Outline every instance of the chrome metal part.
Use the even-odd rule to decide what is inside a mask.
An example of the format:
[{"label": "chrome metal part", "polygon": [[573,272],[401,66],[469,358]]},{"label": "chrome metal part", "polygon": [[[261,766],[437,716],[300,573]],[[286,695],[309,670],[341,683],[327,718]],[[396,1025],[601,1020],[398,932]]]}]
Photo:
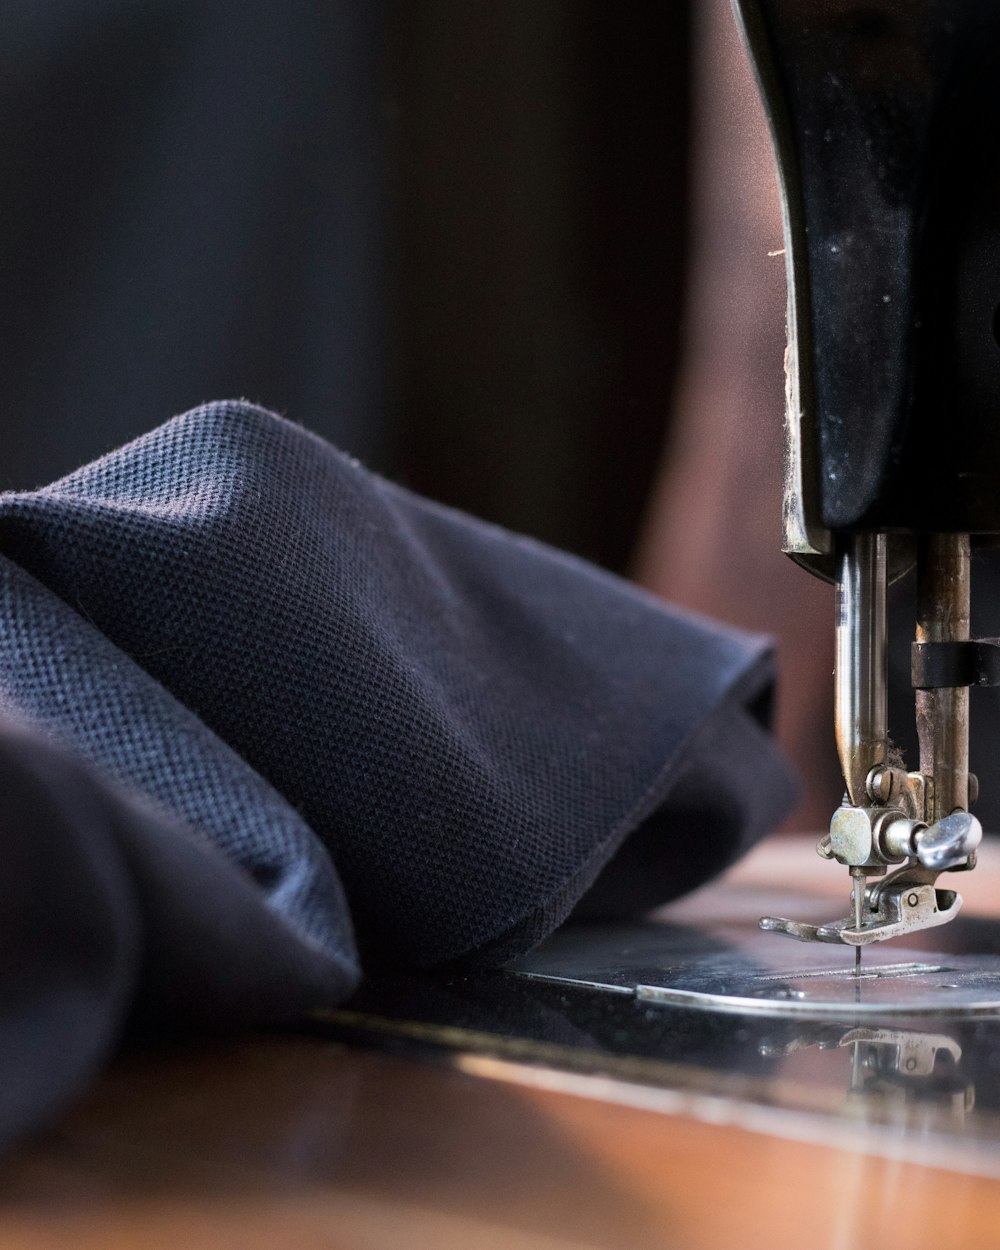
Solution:
[{"label": "chrome metal part", "polygon": [[759,926],[761,930],[785,935],[802,942],[818,942],[836,944],[844,944],[842,935],[843,929],[851,923],[847,919],[826,924],[816,925],[781,917],[765,916],[760,919]]},{"label": "chrome metal part", "polygon": [[[966,810],[978,784],[968,771],[968,688],[918,689],[916,706],[921,759],[918,773],[907,772],[890,748],[886,720],[886,601],[885,536],[859,533],[842,539],[838,551],[835,696],[836,743],[848,793],[816,851],[849,867],[853,881],[852,915],[816,926],[778,917],[763,917],[761,928],[807,942],[844,942],[857,948],[949,921],[958,912],[962,900],[955,891],[936,889],[937,874],[974,868],[976,850],[982,838],[981,824]],[[922,537],[918,549],[918,644],[959,644],[969,639],[969,536],[948,534]],[[865,888],[864,877],[884,877]],[[886,877],[886,869],[902,866]]]},{"label": "chrome metal part", "polygon": [[722,941],[720,933],[688,928],[681,924],[648,922],[636,925],[595,924],[566,927],[508,967],[513,973],[561,986],[604,991],[614,997],[632,996],[647,1004],[690,1006],[740,1014],[829,1018],[833,1016],[855,1027],[889,1016],[1000,1016],[1000,964],[994,956],[919,949],[910,944],[868,946],[862,975],[856,976],[844,946],[770,941],[735,923]]},{"label": "chrome metal part", "polygon": [[848,917],[819,925],[811,925],[781,917],[765,916],[758,922],[761,930],[785,935],[804,942],[842,943],[859,947],[947,923],[957,915],[962,905],[961,895],[954,891],[935,888],[937,873],[921,866],[907,866],[874,882],[865,889],[863,909],[857,908],[857,885],[863,869],[852,870],[854,886],[854,910]]},{"label": "chrome metal part", "polygon": [[921,821],[915,821],[901,814],[890,810],[877,819],[873,827],[875,853],[887,863],[901,863],[915,855],[915,839],[928,827]]},{"label": "chrome metal part", "polygon": [[876,806],[897,809],[914,821],[929,822],[928,811],[928,801],[931,788],[927,778],[920,772],[907,772],[902,768],[883,765],[875,768],[869,776],[866,786],[869,797]]},{"label": "chrome metal part", "polygon": [[[853,917],[856,930],[860,930],[863,924],[864,916],[865,890],[865,879],[863,869],[859,868],[851,869],[852,881]],[[862,949],[859,944],[855,949],[855,976],[861,976]]]},{"label": "chrome metal part", "polygon": [[893,768],[884,763],[874,766],[866,779],[866,791],[872,802],[879,804],[889,804],[900,792],[905,784],[906,774],[900,769]]},{"label": "chrome metal part", "polygon": [[844,968],[817,968],[791,969],[781,975],[748,973],[742,977],[719,975],[719,969],[707,966],[684,987],[641,983],[634,988],[638,1000],[651,1004],[697,1007],[711,1010],[756,1015],[872,1018],[937,1015],[996,1015],[1000,1010],[1000,974],[993,961],[985,957],[967,957],[961,961],[931,961],[918,957],[880,965],[869,965],[859,977]]},{"label": "chrome metal part", "polygon": [[928,826],[924,821],[913,819],[901,810],[890,807],[854,807],[845,804],[834,814],[828,839],[823,843],[832,858],[852,868],[863,867],[880,870],[881,866],[899,864],[911,859],[924,867],[940,872],[960,867],[981,843],[983,833],[980,821],[968,811],[958,810]]},{"label": "chrome metal part", "polygon": [[905,1029],[860,1027],[845,1033],[837,1045],[850,1051],[850,1080],[848,1096],[854,1106],[868,1110],[875,1103],[883,1114],[889,1108],[912,1126],[924,1128],[943,1119],[951,1127],[961,1130],[975,1105],[975,1085],[963,1079],[961,1072],[962,1048],[955,1039],[944,1034]]},{"label": "chrome metal part", "polygon": [[513,970],[532,980],[633,995],[643,1004],[692,1007],[727,1013],[767,1016],[830,1017],[855,1020],[931,1016],[1000,1016],[1000,972],[994,960],[984,956],[949,956],[928,958],[917,952],[895,950],[893,961],[875,962],[883,954],[879,950],[858,977],[852,969],[803,960],[798,966],[770,971],[743,965],[732,956],[707,955],[688,967],[666,967],[653,979],[650,968],[619,968],[613,980],[605,980],[598,970],[581,961],[577,968],[546,967],[545,956],[522,958]]},{"label": "chrome metal part", "polygon": [[909,1077],[929,1077],[933,1075],[941,1056],[957,1066],[962,1056],[961,1046],[952,1038],[943,1034],[927,1033],[911,1030],[860,1027],[847,1031],[837,1044],[841,1048],[867,1047],[877,1051],[886,1061],[878,1065],[886,1071]]},{"label": "chrome metal part", "polygon": [[869,809],[845,804],[835,812],[830,825],[829,845],[832,857],[841,863],[850,866],[858,866],[868,863],[873,853],[873,823]]},{"label": "chrome metal part", "polygon": [[785,1056],[813,1048],[820,1050],[851,1049],[853,1061],[861,1047],[877,1057],[877,1061],[863,1059],[861,1068],[874,1068],[883,1074],[917,1080],[934,1076],[942,1061],[956,1070],[962,1059],[962,1047],[956,1039],[944,1033],[933,1033],[910,1029],[867,1026],[854,1027],[843,1033],[834,1025],[824,1023],[777,1043],[766,1040],[759,1045],[760,1053],[767,1056]]},{"label": "chrome metal part", "polygon": [[851,805],[864,806],[868,799],[866,782],[873,767],[886,764],[888,752],[886,715],[887,699],[886,619],[886,535],[866,533],[846,536],[838,555],[836,594],[835,673],[835,725],[838,753]]},{"label": "chrome metal part", "polygon": [[936,871],[944,871],[958,866],[968,859],[980,844],[983,834],[982,826],[977,818],[967,811],[958,810],[936,821],[934,825],[920,829],[914,835],[913,840],[916,857],[923,866]]}]

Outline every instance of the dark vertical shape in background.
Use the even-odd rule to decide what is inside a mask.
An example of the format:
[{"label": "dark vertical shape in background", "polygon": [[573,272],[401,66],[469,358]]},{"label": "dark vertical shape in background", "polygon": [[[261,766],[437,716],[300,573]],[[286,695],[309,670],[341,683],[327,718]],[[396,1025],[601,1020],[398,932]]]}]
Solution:
[{"label": "dark vertical shape in background", "polygon": [[395,6],[395,167],[397,183],[397,454],[400,473],[415,489],[622,569],[626,564],[666,427],[679,343],[681,277],[685,250],[690,14],[686,3],[609,5],[603,0],[426,0],[418,5],[404,0]]},{"label": "dark vertical shape in background", "polygon": [[39,485],[207,399],[239,395],[279,410],[417,490],[624,569],[668,420],[677,353],[685,234],[689,93],[689,3],[646,0],[345,0],[289,5],[273,0],[8,0],[0,30],[0,488]]},{"label": "dark vertical shape in background", "polygon": [[319,4],[280,4],[273,0],[46,0],[5,0],[0,30],[0,487],[37,485],[207,399],[241,395],[278,409],[373,462],[384,458],[389,355],[385,334],[385,45],[382,5],[340,0]]}]

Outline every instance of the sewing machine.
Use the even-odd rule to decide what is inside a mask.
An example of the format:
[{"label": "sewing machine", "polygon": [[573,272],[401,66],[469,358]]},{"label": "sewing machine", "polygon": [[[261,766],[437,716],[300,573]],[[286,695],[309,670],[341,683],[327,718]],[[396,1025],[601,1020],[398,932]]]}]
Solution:
[{"label": "sewing machine", "polygon": [[[848,943],[860,965],[861,947],[952,920],[962,904],[958,892],[937,887],[939,874],[973,869],[983,829],[969,810],[979,787],[968,766],[970,687],[1000,683],[1000,642],[970,638],[970,547],[1000,532],[1000,184],[996,168],[983,159],[1000,134],[995,72],[1000,54],[1000,7],[988,0],[733,0],[770,120],[780,175],[788,285],[788,330],[784,549],[806,570],[836,583],[835,729],[846,794],[817,850],[850,870],[853,907],[846,918],[818,925],[765,916],[760,927],[808,942]],[[887,727],[887,585],[917,565],[917,616],[911,663],[920,764],[908,771]]]}]

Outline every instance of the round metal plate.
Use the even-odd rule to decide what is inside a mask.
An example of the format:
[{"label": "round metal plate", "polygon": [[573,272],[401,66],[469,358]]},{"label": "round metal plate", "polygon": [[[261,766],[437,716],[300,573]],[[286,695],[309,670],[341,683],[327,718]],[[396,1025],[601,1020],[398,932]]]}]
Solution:
[{"label": "round metal plate", "polygon": [[824,963],[808,959],[764,972],[712,958],[685,970],[674,984],[636,984],[635,993],[641,1001],[753,1014],[883,1017],[889,1015],[1000,1015],[1000,962],[993,957],[967,956],[901,958],[897,950],[893,962],[869,962],[858,976],[834,958]]},{"label": "round metal plate", "polygon": [[884,1016],[1000,1016],[1000,956],[906,949],[892,942],[865,947],[860,977],[854,975],[854,949],[846,945],[790,942],[787,938],[762,935],[757,931],[725,945],[699,930],[663,925],[568,927],[513,964],[511,971],[534,979],[634,996],[645,1003],[768,1016],[803,1016],[871,1019]]}]

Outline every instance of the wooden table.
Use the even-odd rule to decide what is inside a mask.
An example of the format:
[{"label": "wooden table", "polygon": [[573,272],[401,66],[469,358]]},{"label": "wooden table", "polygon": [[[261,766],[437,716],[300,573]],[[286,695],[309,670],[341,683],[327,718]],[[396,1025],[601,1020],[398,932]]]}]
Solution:
[{"label": "wooden table", "polygon": [[[869,1126],[837,1120],[824,1145],[825,1119],[762,1113],[725,1091],[650,1085],[599,1072],[561,1071],[558,1064],[518,1061],[461,1044],[414,1057],[349,1047],[319,1035],[263,1039],[121,1059],[72,1114],[8,1161],[0,1176],[0,1246],[12,1250],[297,1248],[547,1250],[565,1247],[807,1249],[1000,1247],[1000,1141],[973,1156],[914,1162],[915,1124]],[[751,900],[779,863],[789,873],[786,848],[765,848],[733,874],[722,892],[729,915]],[[998,866],[992,854],[979,882],[968,890],[972,909],[990,910]],[[709,907],[706,894],[681,910]],[[805,850],[801,870],[814,871]]]}]

